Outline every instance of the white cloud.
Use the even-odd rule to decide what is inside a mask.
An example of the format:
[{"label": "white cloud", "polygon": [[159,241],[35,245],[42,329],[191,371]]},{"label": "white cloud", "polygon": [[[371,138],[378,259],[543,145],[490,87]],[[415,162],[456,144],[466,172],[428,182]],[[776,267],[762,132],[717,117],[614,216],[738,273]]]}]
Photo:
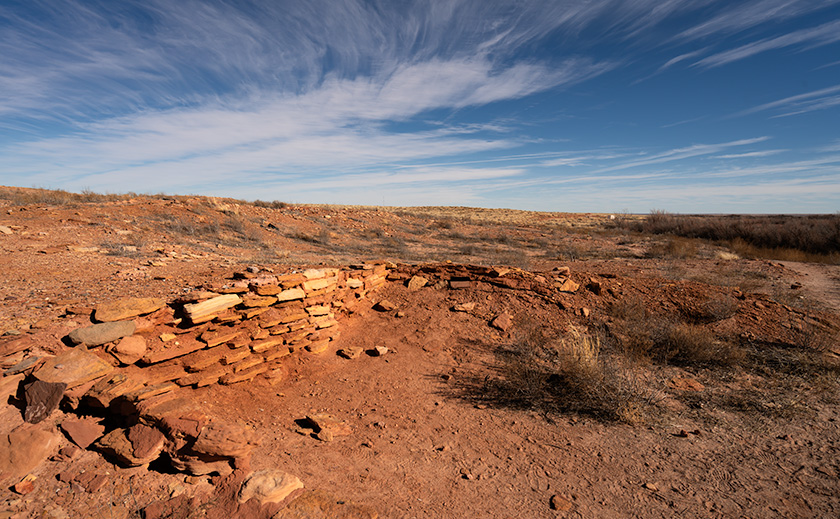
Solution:
[{"label": "white cloud", "polygon": [[711,158],[725,159],[748,158],[754,158],[771,156],[783,152],[787,150],[775,149],[773,150],[768,150],[749,152],[742,153],[736,154],[731,154],[719,155]]},{"label": "white cloud", "polygon": [[706,68],[713,68],[750,57],[760,53],[795,45],[806,44],[810,48],[821,46],[840,41],[840,21],[833,21],[813,28],[803,29],[777,37],[764,39],[706,57],[698,61],[693,65]]},{"label": "white cloud", "polygon": [[788,97],[761,105],[739,112],[734,116],[741,116],[763,111],[779,109],[784,112],[775,117],[782,117],[829,108],[840,104],[840,85],[834,86]]},{"label": "white cloud", "polygon": [[755,138],[738,140],[724,143],[712,144],[700,144],[671,150],[640,159],[628,161],[607,167],[598,169],[593,173],[598,173],[628,169],[632,168],[682,160],[695,157],[717,153],[727,148],[748,145],[769,140],[769,136]]}]

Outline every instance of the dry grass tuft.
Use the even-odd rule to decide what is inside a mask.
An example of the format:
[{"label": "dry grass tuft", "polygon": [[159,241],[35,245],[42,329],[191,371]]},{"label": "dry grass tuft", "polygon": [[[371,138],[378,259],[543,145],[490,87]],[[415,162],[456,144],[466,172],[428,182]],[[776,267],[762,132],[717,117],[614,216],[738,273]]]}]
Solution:
[{"label": "dry grass tuft", "polygon": [[547,413],[577,413],[608,421],[620,421],[630,423],[642,423],[652,416],[658,394],[643,385],[637,366],[626,358],[601,354],[601,340],[596,335],[573,327],[561,336],[550,330],[528,323],[520,325],[521,333],[513,343],[497,351],[496,377],[474,378],[462,381],[459,390],[471,399],[489,405],[520,409],[528,409]]}]

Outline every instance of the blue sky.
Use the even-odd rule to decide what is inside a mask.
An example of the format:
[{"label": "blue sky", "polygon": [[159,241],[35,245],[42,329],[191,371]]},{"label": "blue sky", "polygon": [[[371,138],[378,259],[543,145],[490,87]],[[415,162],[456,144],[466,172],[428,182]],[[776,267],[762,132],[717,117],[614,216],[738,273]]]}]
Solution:
[{"label": "blue sky", "polygon": [[104,192],[200,194],[293,202],[393,205],[461,205],[558,211],[639,212],[661,209],[677,212],[837,212],[840,204],[840,0],[588,0],[562,1],[426,0],[76,1],[2,0],[0,14],[0,184]]}]

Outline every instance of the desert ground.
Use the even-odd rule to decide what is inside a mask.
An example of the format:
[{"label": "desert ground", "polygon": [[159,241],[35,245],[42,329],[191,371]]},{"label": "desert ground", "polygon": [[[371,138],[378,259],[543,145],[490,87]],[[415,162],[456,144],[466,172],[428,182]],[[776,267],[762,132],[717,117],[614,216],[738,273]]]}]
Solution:
[{"label": "desert ground", "polygon": [[[255,517],[273,518],[840,517],[840,267],[831,256],[740,249],[724,242],[639,231],[645,216],[441,207],[410,208],[297,205],[190,196],[101,195],[0,187],[0,396],[0,518]],[[132,330],[99,345],[71,338],[102,320],[107,310],[141,300],[160,302],[119,320]],[[305,334],[263,326],[267,315],[298,310]],[[116,377],[143,382],[100,407],[91,404]],[[68,355],[81,351],[102,371],[68,375]],[[136,358],[126,354],[130,337],[146,344]],[[225,300],[236,304],[204,315],[205,305]],[[253,474],[275,475],[251,494]],[[199,426],[190,434],[183,424],[191,415]],[[300,291],[299,299],[284,302],[281,293]],[[242,351],[245,361],[224,357]]]}]

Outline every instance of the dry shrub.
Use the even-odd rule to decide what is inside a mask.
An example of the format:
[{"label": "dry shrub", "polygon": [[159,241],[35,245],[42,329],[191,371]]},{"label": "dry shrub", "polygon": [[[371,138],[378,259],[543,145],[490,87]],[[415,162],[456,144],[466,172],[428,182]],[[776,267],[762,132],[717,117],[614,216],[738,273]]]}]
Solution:
[{"label": "dry shrub", "polygon": [[738,254],[749,257],[761,257],[799,261],[817,261],[833,263],[840,261],[840,214],[828,215],[736,215],[722,216],[678,215],[653,210],[646,219],[640,222],[630,222],[626,224],[627,228],[654,234],[668,234],[690,238],[699,238],[728,244]]},{"label": "dry shrub", "polygon": [[719,295],[705,300],[683,309],[686,318],[695,323],[711,323],[723,320],[731,317],[735,315],[739,308],[739,304],[734,298],[723,295]]},{"label": "dry shrub", "polygon": [[552,330],[526,323],[520,326],[521,332],[517,340],[506,348],[496,351],[499,361],[496,378],[486,377],[478,383],[478,377],[463,382],[460,388],[471,398],[491,405],[553,413],[574,412],[610,421],[637,423],[644,421],[655,405],[656,395],[643,384],[636,365],[623,357],[602,354],[599,336],[572,327],[565,336],[559,336]]},{"label": "dry shrub", "polygon": [[272,209],[282,209],[288,207],[288,204],[284,202],[276,200],[270,202],[259,200],[255,200],[252,204],[256,207]]},{"label": "dry shrub", "polygon": [[662,257],[682,259],[687,259],[696,257],[698,253],[698,245],[697,240],[679,237],[671,237],[663,244],[656,244],[650,248],[649,253],[650,257]]},{"label": "dry shrub", "polygon": [[4,199],[16,205],[30,205],[34,204],[57,205],[66,205],[86,203],[98,203],[136,198],[138,195],[134,193],[118,194],[100,194],[87,189],[79,193],[75,193],[62,190],[55,190],[31,188],[0,187],[0,199]]},{"label": "dry shrub", "polygon": [[[739,364],[745,357],[744,351],[737,345],[718,337],[709,329],[701,325],[681,322],[672,316],[652,315],[647,309],[643,301],[638,298],[629,298],[614,303],[609,311],[615,320],[610,327],[610,334],[616,339],[621,351],[624,355],[637,361],[648,360],[687,366],[705,366],[712,365],[729,366]],[[710,300],[710,312],[717,316],[727,315],[731,309],[724,303]]]},{"label": "dry shrub", "polygon": [[448,230],[454,228],[455,222],[450,218],[440,218],[433,221],[429,226],[429,228],[436,229],[441,229]]},{"label": "dry shrub", "polygon": [[658,340],[656,346],[656,352],[660,359],[673,364],[692,366],[713,365],[730,366],[739,364],[745,359],[746,354],[742,348],[728,341],[719,339],[709,330],[702,326],[684,323],[677,323],[665,328],[665,332]]}]

